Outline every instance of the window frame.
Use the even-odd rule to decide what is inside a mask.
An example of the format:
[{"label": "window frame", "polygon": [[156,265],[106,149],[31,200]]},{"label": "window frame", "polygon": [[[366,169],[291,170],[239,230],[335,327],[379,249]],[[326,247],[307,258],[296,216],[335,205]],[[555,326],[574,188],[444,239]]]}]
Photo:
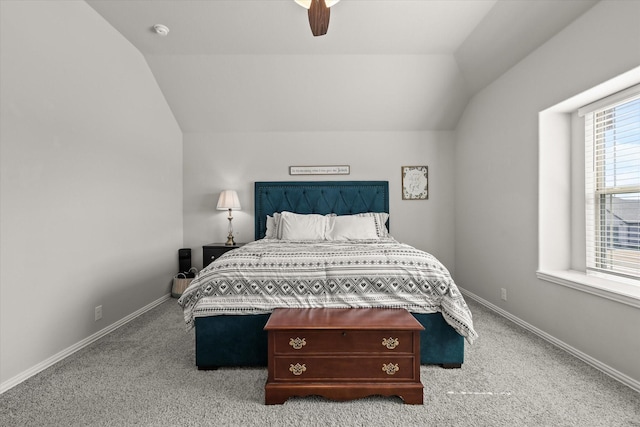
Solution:
[{"label": "window frame", "polygon": [[538,268],[535,275],[541,280],[564,286],[593,295],[640,308],[640,288],[636,280],[621,278],[613,279],[586,275],[585,212],[584,170],[585,160],[584,126],[582,119],[578,117],[578,110],[584,106],[595,106],[599,100],[625,89],[640,84],[640,66],[543,110],[539,111],[538,193],[539,197],[538,210]]}]

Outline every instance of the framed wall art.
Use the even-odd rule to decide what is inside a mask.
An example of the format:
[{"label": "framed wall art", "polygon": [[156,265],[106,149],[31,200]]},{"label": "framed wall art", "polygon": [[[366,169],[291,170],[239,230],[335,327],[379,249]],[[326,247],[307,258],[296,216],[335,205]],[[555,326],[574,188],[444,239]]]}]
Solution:
[{"label": "framed wall art", "polygon": [[428,199],[428,166],[402,166],[402,200],[424,200]]}]

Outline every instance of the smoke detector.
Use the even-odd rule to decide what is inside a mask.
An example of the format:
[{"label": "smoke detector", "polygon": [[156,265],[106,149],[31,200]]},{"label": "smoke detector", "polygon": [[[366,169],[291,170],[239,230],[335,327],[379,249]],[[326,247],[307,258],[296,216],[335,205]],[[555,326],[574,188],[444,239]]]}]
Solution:
[{"label": "smoke detector", "polygon": [[154,31],[159,35],[162,36],[167,36],[169,32],[169,28],[166,26],[161,24],[157,24],[153,26]]}]

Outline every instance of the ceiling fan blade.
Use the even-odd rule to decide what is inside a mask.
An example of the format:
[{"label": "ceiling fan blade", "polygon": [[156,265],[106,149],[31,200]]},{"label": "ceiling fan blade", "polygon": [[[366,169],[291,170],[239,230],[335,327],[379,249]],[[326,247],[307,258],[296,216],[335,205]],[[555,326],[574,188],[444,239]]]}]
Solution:
[{"label": "ceiling fan blade", "polygon": [[311,5],[308,11],[309,22],[313,36],[318,36],[325,35],[328,29],[330,16],[330,9],[326,5],[325,0],[312,0]]}]

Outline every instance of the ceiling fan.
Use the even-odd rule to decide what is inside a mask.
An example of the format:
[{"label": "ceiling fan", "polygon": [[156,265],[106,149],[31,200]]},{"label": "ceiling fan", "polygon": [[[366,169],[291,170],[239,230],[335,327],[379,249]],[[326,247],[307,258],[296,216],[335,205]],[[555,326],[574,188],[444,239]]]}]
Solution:
[{"label": "ceiling fan", "polygon": [[295,0],[295,2],[309,10],[308,11],[308,16],[312,34],[315,36],[321,36],[326,34],[329,26],[330,8],[341,0]]}]

